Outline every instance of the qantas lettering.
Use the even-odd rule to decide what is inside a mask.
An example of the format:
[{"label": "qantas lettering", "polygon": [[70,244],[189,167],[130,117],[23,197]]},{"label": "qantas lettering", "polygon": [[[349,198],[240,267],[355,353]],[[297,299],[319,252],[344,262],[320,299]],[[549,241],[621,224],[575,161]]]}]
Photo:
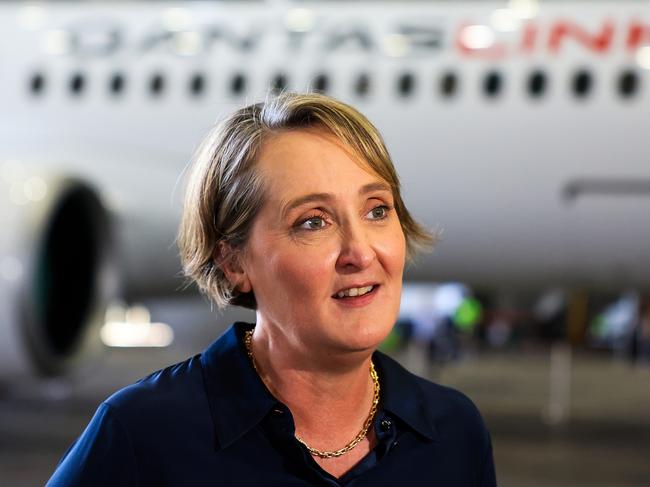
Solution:
[{"label": "qantas lettering", "polygon": [[[397,41],[400,47],[397,55],[401,57],[418,57],[436,55],[453,48],[464,58],[503,60],[521,55],[546,54],[558,57],[570,44],[581,49],[586,53],[602,56],[620,48],[631,54],[644,45],[650,45],[650,25],[637,19],[618,23],[606,17],[596,28],[587,28],[572,20],[560,19],[547,23],[540,20],[528,21],[515,33],[500,33],[487,26],[470,21],[462,22],[453,33],[440,21],[426,23],[398,22],[392,28],[380,31],[361,21],[334,26],[323,25],[309,30],[299,32],[284,28],[277,30],[263,24],[250,25],[248,30],[236,30],[224,23],[208,23],[193,29],[179,31],[156,27],[134,39],[118,21],[107,19],[84,20],[77,25],[73,24],[64,30],[70,41],[67,55],[85,57],[108,57],[129,49],[139,54],[164,53],[181,56],[208,55],[216,49],[222,48],[244,54],[262,49],[266,42],[273,40],[295,53],[382,53],[388,55],[396,55],[389,41]],[[489,34],[490,42],[477,45],[468,34],[468,29],[476,27]],[[187,40],[192,40],[192,49],[187,50]]]},{"label": "qantas lettering", "polygon": [[551,23],[548,27],[544,28],[538,22],[528,22],[520,31],[520,35],[513,40],[496,40],[489,47],[476,49],[468,41],[466,34],[466,29],[474,25],[468,22],[464,24],[457,30],[455,46],[460,54],[467,58],[481,58],[502,59],[519,54],[530,55],[540,51],[556,56],[571,43],[581,48],[586,52],[591,54],[604,55],[610,53],[615,47],[616,33],[622,41],[618,45],[623,46],[628,54],[634,54],[641,46],[650,44],[650,26],[637,20],[630,21],[627,26],[621,25],[617,27],[613,19],[604,19],[597,30],[589,30],[573,21],[565,19],[560,19]]}]

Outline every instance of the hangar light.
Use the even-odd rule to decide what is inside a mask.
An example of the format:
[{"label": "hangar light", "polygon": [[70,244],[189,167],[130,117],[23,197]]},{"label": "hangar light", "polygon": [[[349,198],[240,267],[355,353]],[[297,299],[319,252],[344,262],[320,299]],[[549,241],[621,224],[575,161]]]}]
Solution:
[{"label": "hangar light", "polygon": [[184,32],[178,32],[173,36],[172,45],[175,53],[182,56],[193,56],[200,53],[202,40],[198,32],[192,31],[186,31]]},{"label": "hangar light", "polygon": [[162,19],[163,26],[169,31],[176,32],[187,30],[190,26],[192,22],[192,15],[188,9],[179,7],[168,8],[163,14]]},{"label": "hangar light", "polygon": [[486,49],[492,46],[495,40],[495,35],[493,30],[489,26],[476,24],[477,25],[470,25],[463,28],[460,34],[463,45],[470,49]]},{"label": "hangar light", "polygon": [[47,194],[47,184],[42,178],[38,177],[31,177],[23,183],[23,189],[26,198],[30,201],[36,202],[42,200]]},{"label": "hangar light", "polygon": [[496,9],[492,14],[490,18],[490,23],[495,30],[501,32],[513,32],[518,30],[521,25],[521,18],[517,15],[515,11],[509,8],[503,8],[499,9]]},{"label": "hangar light", "polygon": [[311,9],[303,8],[293,8],[288,10],[285,19],[285,25],[290,31],[297,32],[307,32],[312,30],[315,22],[314,13]]},{"label": "hangar light", "polygon": [[140,304],[125,309],[119,305],[113,305],[108,308],[106,321],[100,332],[100,337],[105,346],[120,348],[138,347],[143,348],[153,348],[167,347],[173,342],[174,336],[172,328],[168,324],[157,322],[151,322],[148,309]]},{"label": "hangar light", "polygon": [[29,31],[36,31],[43,27],[45,20],[45,10],[42,6],[36,5],[27,5],[20,10],[18,17],[18,25],[22,28]]},{"label": "hangar light", "polygon": [[646,45],[639,48],[636,53],[636,62],[641,68],[650,70],[650,45]]},{"label": "hangar light", "polygon": [[529,19],[536,17],[539,11],[539,4],[538,0],[509,0],[508,4],[508,8],[514,12],[519,18],[524,20]]},{"label": "hangar light", "polygon": [[42,48],[46,54],[55,55],[64,55],[69,53],[72,48],[73,41],[72,36],[67,30],[53,29],[45,32]]},{"label": "hangar light", "polygon": [[385,53],[389,56],[394,57],[402,57],[408,54],[410,47],[409,39],[405,36],[400,34],[392,34],[385,36],[383,44]]}]

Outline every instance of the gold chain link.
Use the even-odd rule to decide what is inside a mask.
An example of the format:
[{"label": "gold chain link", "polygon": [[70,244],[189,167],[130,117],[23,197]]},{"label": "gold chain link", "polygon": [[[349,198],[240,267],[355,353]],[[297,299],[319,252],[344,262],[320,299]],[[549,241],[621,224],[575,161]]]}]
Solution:
[{"label": "gold chain link", "polygon": [[[378,376],[373,363],[371,359],[370,366],[370,375],[373,382],[374,390],[372,405],[368,416],[361,431],[356,435],[354,439],[345,446],[340,449],[333,451],[324,451],[311,447],[302,439],[296,434],[296,439],[306,447],[312,455],[322,458],[333,458],[341,456],[351,450],[361,442],[366,436],[376,414],[379,401],[380,386]],[[252,341],[253,330],[247,330],[245,334],[244,340],[247,352],[257,373],[261,376],[259,369],[258,369],[253,355],[251,343]]]}]

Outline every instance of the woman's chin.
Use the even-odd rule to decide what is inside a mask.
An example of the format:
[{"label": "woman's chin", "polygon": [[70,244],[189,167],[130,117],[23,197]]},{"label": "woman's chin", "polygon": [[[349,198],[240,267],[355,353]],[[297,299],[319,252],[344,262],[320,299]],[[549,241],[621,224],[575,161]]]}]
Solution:
[{"label": "woman's chin", "polygon": [[369,326],[358,331],[346,341],[346,348],[352,352],[373,352],[386,338],[389,334],[393,326],[386,326],[382,327],[376,326]]}]

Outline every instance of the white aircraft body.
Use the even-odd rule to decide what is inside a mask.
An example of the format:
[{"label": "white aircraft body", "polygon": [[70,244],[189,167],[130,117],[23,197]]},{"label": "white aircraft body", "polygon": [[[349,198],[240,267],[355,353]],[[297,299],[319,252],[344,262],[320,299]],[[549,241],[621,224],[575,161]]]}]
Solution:
[{"label": "white aircraft body", "polygon": [[[407,205],[422,223],[443,235],[434,253],[420,258],[409,270],[410,279],[460,281],[476,286],[536,290],[557,285],[612,289],[650,286],[650,163],[648,156],[650,100],[650,7],[647,2],[519,2],[290,2],[2,3],[0,7],[0,222],[4,223],[0,243],[0,370],[60,374],[74,365],[96,343],[96,323],[107,295],[171,292],[181,284],[174,240],[182,193],[179,177],[202,137],[219,117],[246,103],[264,99],[270,88],[299,91],[318,89],[359,107],[383,133],[400,175]],[[58,294],[68,306],[56,313],[58,321],[76,323],[53,349],[50,337],[59,335],[58,322],[43,325],[52,306],[45,282],[71,284],[73,291]],[[54,272],[71,273],[81,260],[92,273],[52,278]],[[67,313],[77,305],[75,292],[82,293],[85,309],[71,318]],[[72,193],[74,202],[72,216],[56,218]],[[69,218],[66,228],[52,237],[58,220]],[[65,263],[42,270],[42,264],[59,258]]]}]

